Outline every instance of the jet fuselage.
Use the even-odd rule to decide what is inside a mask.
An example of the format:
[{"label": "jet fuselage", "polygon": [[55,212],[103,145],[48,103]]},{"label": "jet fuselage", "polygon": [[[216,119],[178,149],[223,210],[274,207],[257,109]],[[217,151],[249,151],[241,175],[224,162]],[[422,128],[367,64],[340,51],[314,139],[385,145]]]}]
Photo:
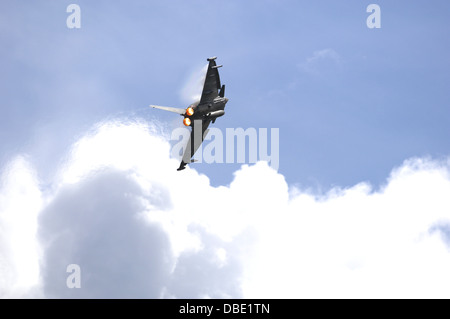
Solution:
[{"label": "jet fuselage", "polygon": [[183,115],[186,117],[190,117],[191,121],[199,119],[209,119],[213,121],[218,117],[223,116],[225,113],[224,109],[227,102],[229,98],[217,96],[212,102],[202,104],[198,101],[192,104],[187,108],[191,108],[195,111],[191,117],[186,114]]}]

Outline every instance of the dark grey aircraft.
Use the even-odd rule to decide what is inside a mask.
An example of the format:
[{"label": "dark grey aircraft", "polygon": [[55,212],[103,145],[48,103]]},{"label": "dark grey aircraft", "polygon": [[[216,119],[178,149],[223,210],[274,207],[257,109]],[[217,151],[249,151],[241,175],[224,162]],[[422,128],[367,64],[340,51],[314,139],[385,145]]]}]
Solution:
[{"label": "dark grey aircraft", "polygon": [[183,170],[188,163],[194,162],[191,158],[198,149],[209,131],[208,127],[211,122],[214,123],[217,118],[225,114],[224,108],[229,99],[224,97],[225,89],[225,85],[221,85],[218,69],[223,65],[216,65],[216,57],[206,59],[209,63],[201,97],[199,101],[192,103],[187,109],[152,105],[151,107],[177,113],[184,117],[183,124],[191,127],[191,134],[186,147],[178,170]]}]

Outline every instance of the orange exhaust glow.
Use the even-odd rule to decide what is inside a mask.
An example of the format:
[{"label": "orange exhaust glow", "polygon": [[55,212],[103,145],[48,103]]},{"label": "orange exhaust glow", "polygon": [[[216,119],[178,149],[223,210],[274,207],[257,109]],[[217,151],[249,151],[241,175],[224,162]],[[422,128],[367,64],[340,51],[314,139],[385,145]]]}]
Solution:
[{"label": "orange exhaust glow", "polygon": [[186,126],[190,126],[191,124],[191,120],[190,119],[186,117],[185,119],[184,117],[183,124]]},{"label": "orange exhaust glow", "polygon": [[191,116],[194,114],[194,111],[192,107],[188,107],[186,110],[186,115]]}]

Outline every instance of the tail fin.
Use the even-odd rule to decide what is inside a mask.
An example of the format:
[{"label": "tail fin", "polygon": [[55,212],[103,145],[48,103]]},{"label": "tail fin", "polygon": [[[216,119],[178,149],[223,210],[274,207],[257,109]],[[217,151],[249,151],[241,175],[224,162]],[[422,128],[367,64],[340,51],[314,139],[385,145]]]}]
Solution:
[{"label": "tail fin", "polygon": [[219,95],[220,97],[224,97],[225,93],[225,85],[222,85]]}]

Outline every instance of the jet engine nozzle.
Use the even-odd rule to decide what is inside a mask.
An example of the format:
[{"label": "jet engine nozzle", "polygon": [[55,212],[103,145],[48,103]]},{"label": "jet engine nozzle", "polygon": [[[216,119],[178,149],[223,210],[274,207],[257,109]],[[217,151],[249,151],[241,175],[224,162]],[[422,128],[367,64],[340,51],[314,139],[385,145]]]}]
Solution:
[{"label": "jet engine nozzle", "polygon": [[186,126],[190,126],[191,125],[191,121],[190,118],[186,117],[185,119],[184,117],[183,124]]},{"label": "jet engine nozzle", "polygon": [[194,109],[192,107],[188,107],[186,110],[186,115],[188,116],[192,116],[194,113]]}]

